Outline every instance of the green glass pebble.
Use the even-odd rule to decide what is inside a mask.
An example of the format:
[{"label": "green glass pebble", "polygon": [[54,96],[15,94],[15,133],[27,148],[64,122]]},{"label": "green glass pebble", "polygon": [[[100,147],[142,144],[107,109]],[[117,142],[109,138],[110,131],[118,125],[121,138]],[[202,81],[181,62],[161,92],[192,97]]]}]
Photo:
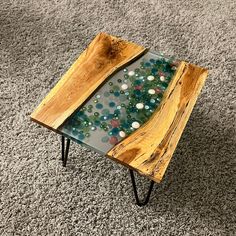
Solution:
[{"label": "green glass pebble", "polygon": [[88,105],[88,108],[91,109],[93,108],[93,105],[89,104],[91,105]]},{"label": "green glass pebble", "polygon": [[76,136],[77,134],[78,136],[78,130],[76,128],[72,128],[72,134]]},{"label": "green glass pebble", "polygon": [[109,82],[109,85],[112,86],[113,84],[113,82]]},{"label": "green glass pebble", "polygon": [[98,100],[96,99],[95,98],[94,103],[98,103]]},{"label": "green glass pebble", "polygon": [[104,91],[104,97],[109,97],[110,95],[110,93],[106,91],[105,93]]},{"label": "green glass pebble", "polygon": [[101,113],[104,115],[109,115],[109,111],[110,113],[109,109],[103,109]]},{"label": "green glass pebble", "polygon": [[120,83],[123,81],[120,79],[118,79],[117,82]]},{"label": "green glass pebble", "polygon": [[163,82],[162,85],[162,86],[165,90],[168,86],[168,83]]},{"label": "green glass pebble", "polygon": [[105,137],[102,137],[101,141],[104,143],[107,143],[109,141],[109,137],[107,136],[103,136]]},{"label": "green glass pebble", "polygon": [[116,91],[120,89],[120,86],[116,85],[115,85],[111,88],[115,91]]},{"label": "green glass pebble", "polygon": [[90,137],[90,134],[88,133],[85,134],[86,137]]},{"label": "green glass pebble", "polygon": [[98,117],[100,115],[98,114],[100,113],[96,112],[95,111],[94,116]]}]

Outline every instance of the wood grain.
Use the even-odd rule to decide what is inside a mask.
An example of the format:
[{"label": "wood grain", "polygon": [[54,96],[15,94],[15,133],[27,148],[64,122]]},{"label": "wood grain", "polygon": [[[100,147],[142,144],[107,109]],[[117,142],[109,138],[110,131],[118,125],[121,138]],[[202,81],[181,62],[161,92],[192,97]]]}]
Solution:
[{"label": "wood grain", "polygon": [[108,157],[121,163],[133,169],[157,182],[161,181],[177,145],[182,133],[191,113],[198,96],[207,76],[207,70],[185,62],[181,62],[172,81],[169,86],[164,95],[164,97],[159,109],[153,114],[149,121],[142,126],[136,131],[119,143],[107,153]]},{"label": "wood grain", "polygon": [[86,99],[113,73],[122,66],[144,53],[146,49],[145,48],[134,43],[129,42],[104,33],[99,33],[84,52],[80,56],[62,78],[44,99],[31,115],[31,119],[51,129],[56,130],[75,110],[79,108]]}]

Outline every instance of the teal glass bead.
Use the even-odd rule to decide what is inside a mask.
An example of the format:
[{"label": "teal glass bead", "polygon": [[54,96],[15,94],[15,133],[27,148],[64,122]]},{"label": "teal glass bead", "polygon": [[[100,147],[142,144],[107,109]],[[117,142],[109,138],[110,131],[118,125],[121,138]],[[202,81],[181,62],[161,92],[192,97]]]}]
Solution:
[{"label": "teal glass bead", "polygon": [[80,133],[78,136],[79,140],[83,140],[85,137],[83,133]]},{"label": "teal glass bead", "polygon": [[96,106],[97,109],[102,109],[103,107],[104,106],[100,103],[97,103]]},{"label": "teal glass bead", "polygon": [[117,91],[115,91],[114,94],[115,97],[119,97],[120,95],[121,94]]},{"label": "teal glass bead", "polygon": [[84,113],[82,110],[80,111],[78,111],[77,115],[80,116],[82,116]]},{"label": "teal glass bead", "polygon": [[119,131],[119,129],[117,128],[113,128],[111,131],[112,135],[118,135]]},{"label": "teal glass bead", "polygon": [[148,62],[147,62],[143,65],[146,67],[150,67],[152,65]]},{"label": "teal glass bead", "polygon": [[119,109],[115,109],[117,110],[114,110],[114,116],[116,113],[116,116],[120,115],[121,113]]},{"label": "teal glass bead", "polygon": [[157,69],[156,68],[152,68],[151,71],[152,75],[156,75],[157,73]]},{"label": "teal glass bead", "polygon": [[110,102],[109,105],[111,107],[115,107],[115,103],[114,102]]},{"label": "teal glass bead", "polygon": [[151,58],[149,61],[150,61],[150,63],[154,64],[155,62],[155,60]]},{"label": "teal glass bead", "polygon": [[95,120],[94,123],[97,127],[98,126],[100,125],[100,121],[99,120]]},{"label": "teal glass bead", "polygon": [[140,80],[135,80],[134,83],[135,86],[139,85],[143,82]]},{"label": "teal glass bead", "polygon": [[113,118],[113,114],[109,114],[107,117],[109,118],[107,119],[112,119]]},{"label": "teal glass bead", "polygon": [[140,97],[142,94],[140,90],[134,90],[134,92],[135,96]]}]

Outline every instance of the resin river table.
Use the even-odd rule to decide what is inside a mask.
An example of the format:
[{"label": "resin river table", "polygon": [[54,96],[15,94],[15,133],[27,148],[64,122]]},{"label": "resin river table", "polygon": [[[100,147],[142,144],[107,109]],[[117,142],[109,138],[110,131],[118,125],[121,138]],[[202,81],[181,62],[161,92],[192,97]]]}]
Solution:
[{"label": "resin river table", "polygon": [[[160,183],[169,163],[198,96],[207,76],[207,70],[192,64],[182,61],[178,61],[150,51],[144,47],[104,33],[100,33],[95,38],[31,115],[32,120],[62,135],[62,163],[65,167],[69,150],[70,140],[87,146],[129,168],[136,201],[138,205],[144,205],[148,202],[154,182]],[[145,201],[140,201],[137,192],[133,170],[152,179]]]}]

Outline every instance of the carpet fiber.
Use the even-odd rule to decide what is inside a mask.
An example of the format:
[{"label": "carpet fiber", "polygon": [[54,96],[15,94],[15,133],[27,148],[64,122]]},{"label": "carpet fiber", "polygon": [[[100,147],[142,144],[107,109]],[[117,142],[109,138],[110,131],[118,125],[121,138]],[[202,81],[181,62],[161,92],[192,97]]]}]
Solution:
[{"label": "carpet fiber", "polygon": [[[26,0],[18,1],[0,0],[0,7],[0,129],[1,133],[0,170],[0,235],[151,235],[236,235],[235,169],[236,137],[235,133],[236,87],[236,29],[236,5],[234,0],[167,1],[153,0],[108,1],[100,0],[88,1],[62,0],[46,1]],[[128,169],[72,142],[68,165],[66,169],[62,167],[60,160],[59,136],[30,121],[29,115],[42,99],[50,90],[93,38],[100,30],[133,41],[169,55],[195,63],[208,68],[210,72],[207,82],[195,107],[162,183],[155,186],[150,203],[147,207],[142,208],[135,206]],[[150,184],[146,178],[139,177],[139,189],[144,192]]]}]

